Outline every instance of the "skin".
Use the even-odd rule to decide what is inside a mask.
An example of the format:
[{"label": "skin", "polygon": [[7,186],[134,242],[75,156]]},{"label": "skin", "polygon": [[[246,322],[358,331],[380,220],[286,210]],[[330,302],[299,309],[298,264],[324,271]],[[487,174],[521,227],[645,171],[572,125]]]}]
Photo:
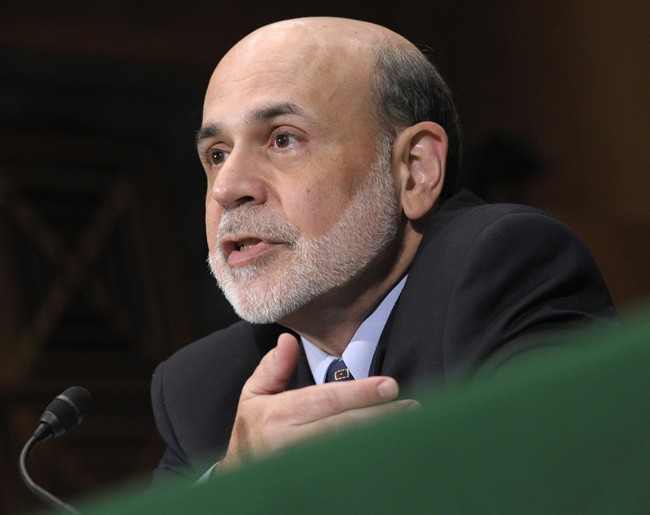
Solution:
[{"label": "skin", "polygon": [[[373,61],[372,50],[380,39],[402,46],[412,46],[406,39],[382,27],[358,21],[330,18],[309,18],[282,22],[261,28],[242,40],[225,55],[212,76],[205,99],[202,129],[199,133],[198,148],[207,175],[206,232],[210,253],[218,252],[220,244],[227,252],[229,266],[243,266],[261,257],[271,263],[268,273],[288,262],[290,251],[282,242],[262,242],[237,252],[235,244],[251,235],[230,235],[226,241],[216,239],[223,211],[248,203],[263,205],[294,225],[305,235],[316,238],[329,230],[345,209],[376,158],[377,135],[368,79]],[[443,184],[447,141],[444,129],[432,122],[422,122],[401,131],[393,146],[392,172],[401,209],[400,230],[388,253],[342,287],[330,290],[279,321],[331,354],[340,355],[363,320],[408,268],[420,243],[424,221],[436,202]],[[301,351],[294,336],[283,334],[243,388],[229,447],[220,469],[268,453],[317,434],[412,407],[415,401],[397,400],[398,384],[389,376],[284,391]]]}]

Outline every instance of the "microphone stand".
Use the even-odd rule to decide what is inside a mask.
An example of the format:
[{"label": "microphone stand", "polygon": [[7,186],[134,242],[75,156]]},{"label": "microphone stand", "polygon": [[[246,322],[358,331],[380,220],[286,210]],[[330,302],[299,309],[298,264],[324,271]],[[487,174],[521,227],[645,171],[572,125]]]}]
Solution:
[{"label": "microphone stand", "polygon": [[19,471],[22,479],[29,489],[51,507],[61,512],[79,515],[78,511],[55,496],[39,486],[32,480],[27,470],[26,465],[27,460],[31,451],[41,440],[35,433],[28,441],[22,449],[19,460]]}]

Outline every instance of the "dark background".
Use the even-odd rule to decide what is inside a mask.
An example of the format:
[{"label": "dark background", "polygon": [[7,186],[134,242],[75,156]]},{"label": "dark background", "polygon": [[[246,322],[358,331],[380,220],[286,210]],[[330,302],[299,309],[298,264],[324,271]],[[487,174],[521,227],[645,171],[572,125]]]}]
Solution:
[{"label": "dark background", "polygon": [[455,93],[465,132],[465,162],[463,174],[467,184],[490,200],[520,201],[547,210],[565,220],[581,235],[595,255],[618,305],[625,310],[650,294],[650,150],[648,124],[650,117],[650,2],[642,0],[461,1],[405,0],[381,6],[375,2],[224,2],[199,0],[144,2],[121,0],[95,4],[86,1],[4,0],[0,6],[0,513],[25,512],[40,506],[19,482],[16,466],[18,454],[50,399],[72,384],[85,385],[97,399],[93,414],[67,437],[37,447],[29,464],[35,480],[65,499],[98,492],[148,474],[163,451],[150,414],[148,391],[150,376],[155,364],[186,343],[235,319],[207,272],[203,224],[204,177],[193,146],[194,130],[199,127],[203,90],[220,56],[241,37],[260,25],[286,18],[309,15],[348,16],[380,23],[429,48]]}]

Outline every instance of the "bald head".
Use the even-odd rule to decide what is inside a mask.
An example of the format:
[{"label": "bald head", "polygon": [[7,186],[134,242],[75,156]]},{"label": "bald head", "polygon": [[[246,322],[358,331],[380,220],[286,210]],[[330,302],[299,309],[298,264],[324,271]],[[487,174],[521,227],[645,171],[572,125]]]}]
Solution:
[{"label": "bald head", "polygon": [[[254,75],[260,75],[259,85],[263,88],[263,80],[273,81],[291,77],[302,81],[306,93],[317,93],[332,100],[345,94],[356,100],[357,106],[367,112],[368,104],[362,105],[361,100],[368,101],[371,72],[376,60],[376,51],[382,41],[417,51],[406,39],[383,27],[365,22],[347,19],[322,17],[318,18],[304,18],[284,21],[265,26],[251,33],[235,45],[223,58],[216,68],[211,80],[206,98],[206,108],[211,102],[214,94],[222,95],[227,87],[238,88]],[[348,109],[354,106],[346,105]]]},{"label": "bald head", "polygon": [[281,21],[259,28],[240,41],[234,48],[268,38],[272,39],[284,37],[293,38],[297,43],[314,42],[331,49],[350,47],[359,51],[370,51],[377,46],[378,42],[383,40],[402,47],[417,50],[413,44],[400,35],[384,27],[368,22],[343,18],[327,17],[310,17]]},{"label": "bald head", "polygon": [[402,36],[384,27],[368,22],[334,17],[313,17],[281,21],[259,28],[237,43],[222,59],[213,73],[206,96],[204,107],[204,123],[213,103],[228,101],[233,93],[241,94],[246,87],[246,94],[262,97],[273,87],[297,87],[305,98],[316,98],[327,104],[336,124],[336,114],[344,112],[352,113],[374,128],[375,137],[391,140],[404,128],[425,120],[437,122],[446,130],[449,140],[448,173],[443,197],[449,195],[453,188],[453,175],[458,164],[460,153],[460,132],[457,114],[448,88],[434,67],[414,45]]}]

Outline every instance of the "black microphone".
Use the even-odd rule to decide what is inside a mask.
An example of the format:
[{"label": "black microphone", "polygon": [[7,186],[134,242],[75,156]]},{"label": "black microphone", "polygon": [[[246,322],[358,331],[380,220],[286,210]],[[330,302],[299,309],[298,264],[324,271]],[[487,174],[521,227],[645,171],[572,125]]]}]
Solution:
[{"label": "black microphone", "polygon": [[30,452],[40,442],[51,438],[55,438],[62,435],[67,431],[80,424],[86,414],[90,411],[93,402],[91,394],[84,387],[74,386],[67,389],[61,394],[51,401],[41,416],[39,425],[22,450],[19,462],[19,470],[22,480],[30,490],[50,506],[66,513],[79,513],[75,509],[65,503],[33,482],[27,471],[26,462]]}]

